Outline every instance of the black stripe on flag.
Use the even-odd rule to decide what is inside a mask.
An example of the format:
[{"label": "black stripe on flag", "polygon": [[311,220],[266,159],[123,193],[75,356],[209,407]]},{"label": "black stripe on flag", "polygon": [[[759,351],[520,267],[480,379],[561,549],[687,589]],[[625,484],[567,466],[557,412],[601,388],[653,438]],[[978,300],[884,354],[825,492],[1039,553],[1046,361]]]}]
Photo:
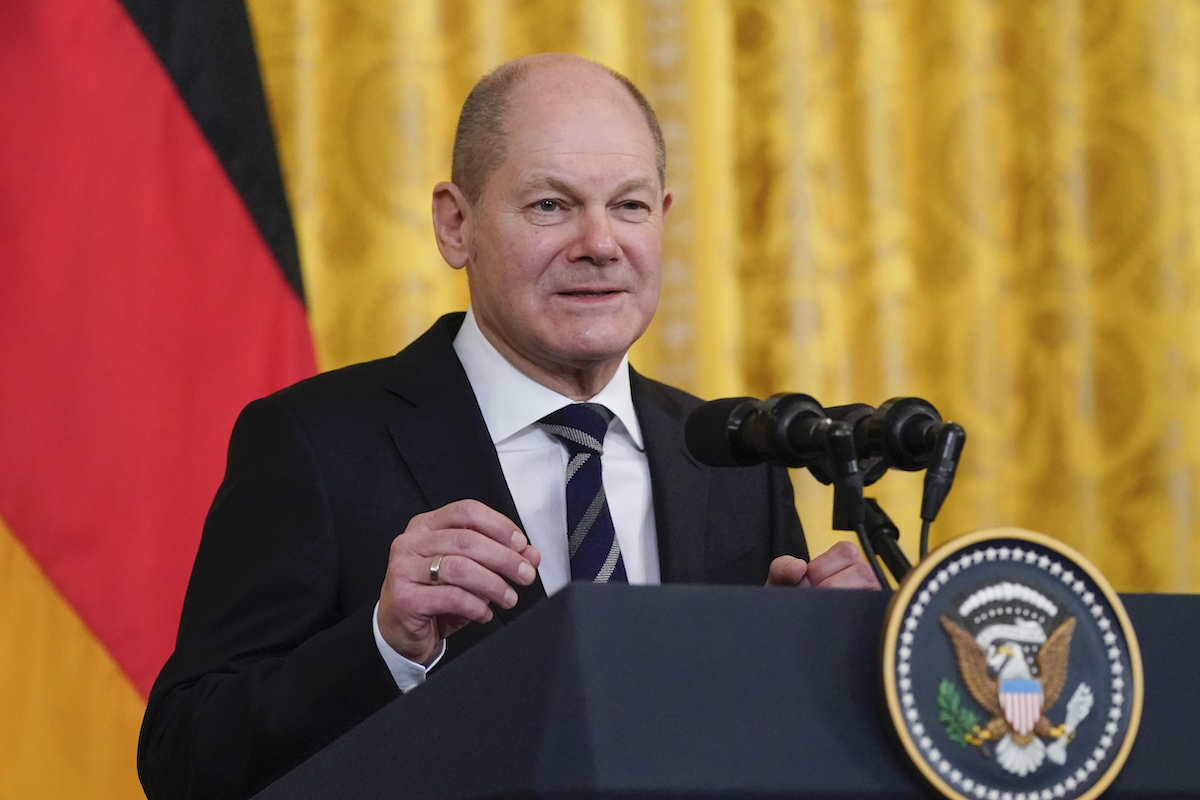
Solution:
[{"label": "black stripe on flag", "polygon": [[247,12],[243,0],[120,0],[157,55],[242,199],[286,278],[302,301],[305,297],[295,234],[260,76]]}]

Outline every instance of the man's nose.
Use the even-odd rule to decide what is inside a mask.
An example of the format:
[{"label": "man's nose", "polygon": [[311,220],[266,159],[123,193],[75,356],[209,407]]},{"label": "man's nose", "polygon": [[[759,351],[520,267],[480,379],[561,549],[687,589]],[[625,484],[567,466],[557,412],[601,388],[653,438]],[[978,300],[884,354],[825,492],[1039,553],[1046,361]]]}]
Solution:
[{"label": "man's nose", "polygon": [[617,260],[620,254],[620,247],[615,237],[610,217],[604,209],[594,210],[588,209],[579,216],[577,236],[570,252],[571,260],[587,260],[599,266]]}]

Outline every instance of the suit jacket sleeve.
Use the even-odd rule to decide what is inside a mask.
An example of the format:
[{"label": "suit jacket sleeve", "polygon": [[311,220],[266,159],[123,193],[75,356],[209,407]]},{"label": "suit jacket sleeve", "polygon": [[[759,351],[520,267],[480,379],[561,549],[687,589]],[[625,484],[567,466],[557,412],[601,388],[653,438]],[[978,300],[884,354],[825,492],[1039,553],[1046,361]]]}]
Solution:
[{"label": "suit jacket sleeve", "polygon": [[154,798],[248,796],[399,694],[376,649],[371,631],[371,595],[349,596],[344,585],[346,567],[334,536],[334,521],[326,482],[305,432],[283,404],[270,398],[246,407],[231,438],[226,476],[211,509],[187,594],[176,649],[151,692],[139,747],[139,770],[148,795]]},{"label": "suit jacket sleeve", "polygon": [[[370,619],[386,571],[391,543],[415,516],[459,499],[474,498],[519,521],[474,395],[451,346],[463,315],[446,316],[397,356],[322,374],[247,406],[231,436],[226,475],[210,511],[187,592],[175,651],[151,690],[139,745],[139,773],[150,798],[248,797],[391,700],[404,702],[374,643]],[[489,626],[470,625],[450,638],[447,659],[532,604],[543,591],[537,581],[533,587],[517,587],[521,599],[514,610],[499,609]]]},{"label": "suit jacket sleeve", "polygon": [[[226,475],[209,513],[185,600],[176,647],[150,694],[139,743],[139,773],[150,798],[248,797],[388,702],[400,698],[398,690],[375,646],[370,619],[387,567],[390,544],[415,516],[459,499],[474,498],[519,521],[470,384],[454,354],[452,343],[463,315],[447,315],[396,356],[319,375],[246,407],[231,436]],[[499,610],[490,626],[469,626],[450,639],[451,649],[478,639],[544,594],[537,584],[518,588],[518,609]]]}]

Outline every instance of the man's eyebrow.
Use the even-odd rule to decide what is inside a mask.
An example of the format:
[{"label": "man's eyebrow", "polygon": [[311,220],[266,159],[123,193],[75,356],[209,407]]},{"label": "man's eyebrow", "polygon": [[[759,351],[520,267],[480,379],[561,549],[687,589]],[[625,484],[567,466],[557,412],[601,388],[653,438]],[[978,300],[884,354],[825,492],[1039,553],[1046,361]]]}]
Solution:
[{"label": "man's eyebrow", "polygon": [[645,190],[653,192],[657,190],[657,181],[646,177],[631,179],[625,182],[618,187],[616,194],[622,194],[638,190]]},{"label": "man's eyebrow", "polygon": [[[577,188],[553,175],[544,173],[534,173],[525,184],[527,190],[536,190],[544,187],[569,196],[575,196],[579,193]],[[618,186],[614,194],[619,195],[638,190],[655,191],[657,182],[647,177],[637,177],[628,180]]]},{"label": "man's eyebrow", "polygon": [[533,190],[543,188],[548,188],[558,193],[575,196],[576,191],[571,185],[552,175],[544,173],[534,173],[526,183],[526,188]]}]

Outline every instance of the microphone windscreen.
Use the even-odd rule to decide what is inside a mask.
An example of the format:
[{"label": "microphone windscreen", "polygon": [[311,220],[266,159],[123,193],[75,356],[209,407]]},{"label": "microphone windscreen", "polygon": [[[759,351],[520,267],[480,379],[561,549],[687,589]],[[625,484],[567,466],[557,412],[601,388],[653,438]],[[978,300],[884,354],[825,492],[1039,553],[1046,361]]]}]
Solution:
[{"label": "microphone windscreen", "polygon": [[718,399],[704,403],[689,414],[685,426],[685,444],[693,458],[705,465],[717,467],[746,466],[761,463],[766,460],[764,456],[756,454],[743,445],[739,437],[739,429],[743,420],[761,405],[760,401],[746,397]]}]

